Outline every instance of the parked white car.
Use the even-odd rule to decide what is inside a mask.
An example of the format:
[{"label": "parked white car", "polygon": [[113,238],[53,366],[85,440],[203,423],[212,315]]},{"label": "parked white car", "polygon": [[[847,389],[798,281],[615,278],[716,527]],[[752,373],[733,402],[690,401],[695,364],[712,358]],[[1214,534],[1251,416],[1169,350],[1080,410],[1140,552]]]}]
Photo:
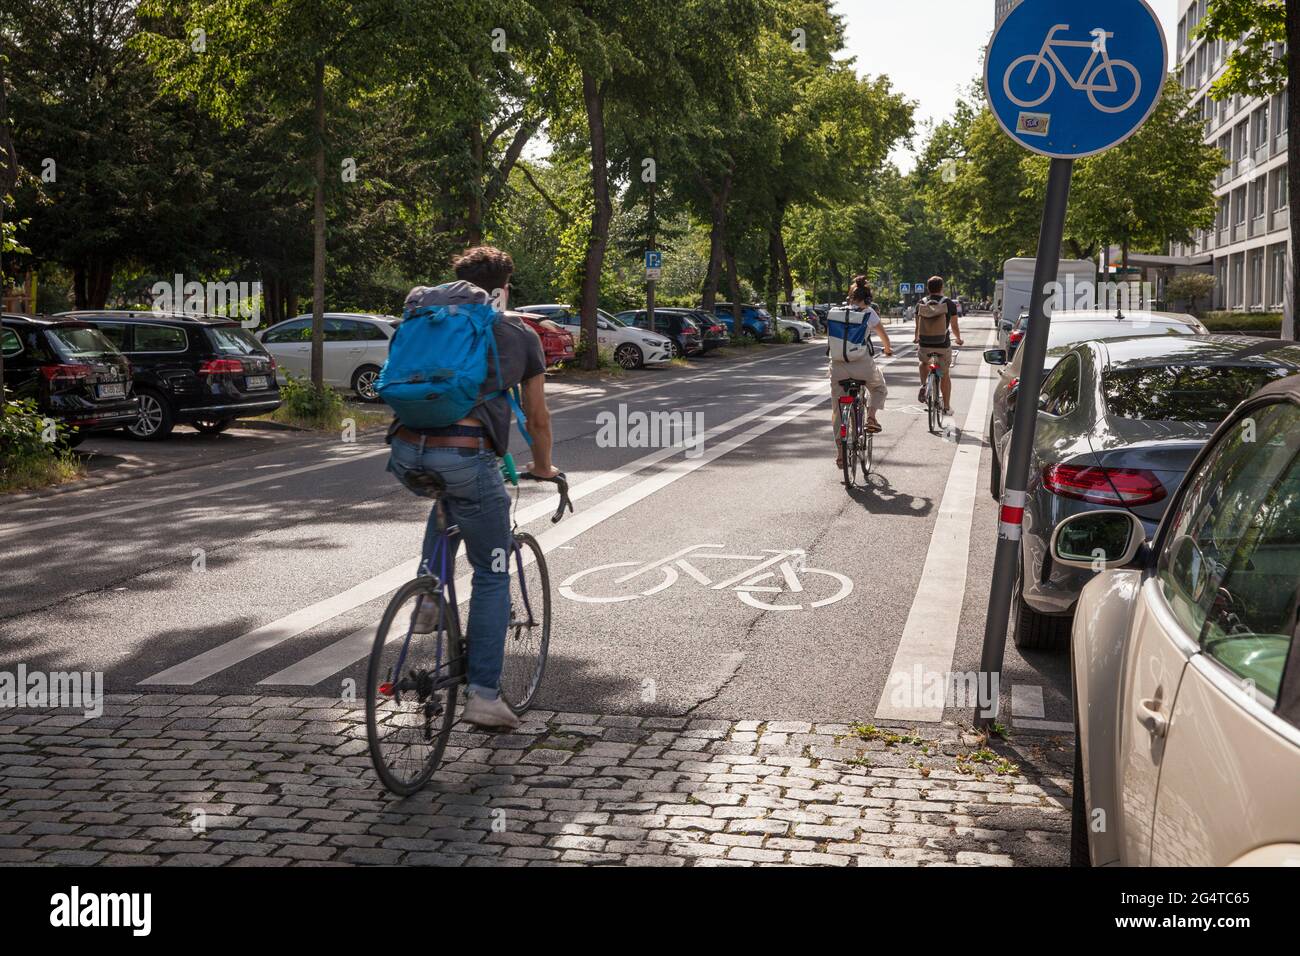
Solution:
[{"label": "parked white car", "polygon": [[[392,316],[344,313],[326,313],[324,317],[324,346],[323,375],[325,384],[343,390],[350,390],[366,403],[380,401],[374,385],[388,356],[389,344],[401,319]],[[288,374],[304,379],[310,377],[312,315],[303,315],[281,322],[259,333],[258,338],[277,361],[281,383]]]},{"label": "parked white car", "polygon": [[1124,509],[1075,514],[1056,527],[1050,547],[1054,561],[1081,568],[1103,568],[1082,590],[1073,627],[1072,663],[1077,731],[1072,858],[1075,865],[1300,865],[1300,638],[1300,378],[1292,377],[1261,389],[1228,417],[1191,467],[1150,543],[1139,519]]},{"label": "parked white car", "polygon": [[[614,316],[602,310],[598,310],[597,337],[599,347],[609,350],[618,364],[624,369],[636,369],[648,365],[668,364],[673,355],[672,344],[668,338],[657,333],[625,324]],[[581,314],[573,306],[557,304],[525,305],[519,311],[539,316],[561,325],[573,334],[575,342],[581,342]]]},{"label": "parked white car", "polygon": [[818,333],[813,325],[805,321],[781,317],[777,321],[778,329],[792,334],[794,341],[800,343],[811,340]]}]

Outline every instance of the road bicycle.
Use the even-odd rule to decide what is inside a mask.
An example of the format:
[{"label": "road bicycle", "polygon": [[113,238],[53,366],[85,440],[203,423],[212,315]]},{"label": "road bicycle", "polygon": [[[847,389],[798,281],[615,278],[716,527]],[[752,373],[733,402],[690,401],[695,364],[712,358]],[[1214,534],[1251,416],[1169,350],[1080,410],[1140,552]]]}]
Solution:
[{"label": "road bicycle", "polygon": [[843,483],[846,488],[855,488],[855,475],[861,470],[861,482],[865,485],[873,467],[874,455],[874,435],[866,429],[865,382],[846,378],[838,383],[846,393],[839,398],[839,433],[837,444],[842,463]]},{"label": "road bicycle", "polygon": [[[448,520],[443,479],[433,472],[417,472],[407,478],[434,500],[438,537],[432,554],[422,565],[418,576],[398,589],[382,617],[368,661],[365,704],[368,742],[372,763],[382,783],[392,793],[406,797],[422,788],[440,766],[455,719],[459,690],[467,681],[468,646],[460,621],[455,585],[454,561],[459,529]],[[500,556],[510,574],[510,607],[500,691],[504,701],[519,716],[532,706],[543,677],[549,645],[552,602],[548,569],[538,541],[513,526],[511,554]],[[515,476],[511,465],[506,476],[518,487],[518,478],[557,484],[561,500],[551,522],[560,522],[566,508],[573,511],[564,474],[549,479],[529,473]]]},{"label": "road bicycle", "polygon": [[942,431],[943,403],[941,386],[942,380],[942,370],[940,358],[938,353],[932,352],[928,356],[928,371],[926,385],[926,404],[928,416],[928,428],[931,434],[937,434]]},{"label": "road bicycle", "polygon": [[[1073,90],[1084,91],[1094,107],[1104,113],[1120,113],[1130,108],[1140,95],[1142,88],[1140,74],[1133,64],[1125,60],[1110,58],[1106,44],[1115,34],[1099,29],[1091,31],[1093,39],[1089,41],[1056,39],[1057,34],[1070,29],[1067,24],[1058,24],[1049,29],[1039,53],[1020,56],[1009,65],[1002,79],[1005,95],[1020,108],[1031,109],[1047,101],[1054,92],[1058,70]],[[1092,54],[1078,75],[1073,75],[1056,51],[1062,48],[1092,48]],[[1132,76],[1133,93],[1117,105],[1104,103],[1097,94],[1123,94],[1116,71],[1126,72]],[[1042,70],[1047,78],[1045,91],[1036,93],[1035,82]],[[1019,67],[1028,65],[1030,69],[1023,80],[1014,75]],[[1023,96],[1013,94],[1013,82]],[[1099,82],[1104,73],[1106,82]]]},{"label": "road bicycle", "polygon": [[[662,593],[677,583],[683,573],[702,586],[717,591],[733,589],[742,603],[763,610],[782,612],[815,609],[839,602],[851,594],[854,586],[852,580],[840,573],[806,567],[806,552],[801,549],[765,550],[759,555],[721,553],[725,545],[701,544],[684,548],[659,560],[614,562],[575,573],[561,583],[559,591],[562,596],[581,603],[604,604],[628,602]],[[704,561],[751,562],[749,566],[735,573],[728,572],[717,582],[699,566]],[[785,595],[795,598],[800,603],[773,603]],[[822,583],[810,590],[807,586],[813,579]],[[829,594],[831,582],[838,588]]]}]

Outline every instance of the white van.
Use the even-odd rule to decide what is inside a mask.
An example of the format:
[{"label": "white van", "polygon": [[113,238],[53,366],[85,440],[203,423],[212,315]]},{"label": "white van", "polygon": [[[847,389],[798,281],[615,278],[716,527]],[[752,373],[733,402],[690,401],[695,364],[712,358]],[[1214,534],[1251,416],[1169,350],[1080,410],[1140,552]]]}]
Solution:
[{"label": "white van", "polygon": [[[1002,279],[998,283],[995,293],[995,321],[1015,323],[1021,313],[1029,311],[1033,293],[1033,283],[1036,258],[1012,258],[1004,263]],[[1060,260],[1057,279],[1063,288],[1063,294],[1067,300],[1065,308],[1076,310],[1096,309],[1096,262],[1089,260]],[[1000,295],[1000,304],[996,301]]]}]

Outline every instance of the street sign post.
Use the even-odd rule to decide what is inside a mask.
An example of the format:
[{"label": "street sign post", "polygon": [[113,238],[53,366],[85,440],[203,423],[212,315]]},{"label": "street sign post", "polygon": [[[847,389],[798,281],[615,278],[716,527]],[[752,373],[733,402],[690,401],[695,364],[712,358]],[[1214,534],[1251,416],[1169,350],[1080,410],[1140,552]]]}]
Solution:
[{"label": "street sign post", "polygon": [[[1015,581],[1021,570],[1021,540],[1030,462],[1050,327],[1049,286],[1056,281],[1074,160],[1102,152],[1133,136],[1155,109],[1166,77],[1168,52],[1163,28],[1146,0],[1022,0],[996,29],[985,58],[985,87],[990,107],[1006,134],[1029,150],[1052,158],[1038,245],[1028,330],[1024,344],[1009,450],[1006,457],[997,549],[981,659],[981,690],[999,686]],[[981,700],[975,719],[985,727],[996,719],[998,700]]]}]

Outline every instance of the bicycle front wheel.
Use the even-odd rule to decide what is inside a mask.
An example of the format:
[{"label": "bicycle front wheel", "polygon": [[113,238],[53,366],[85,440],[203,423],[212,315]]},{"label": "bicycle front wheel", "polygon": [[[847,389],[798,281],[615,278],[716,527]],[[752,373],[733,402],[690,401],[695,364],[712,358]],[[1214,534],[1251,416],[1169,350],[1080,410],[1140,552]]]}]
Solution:
[{"label": "bicycle front wheel", "polygon": [[365,698],[368,741],[372,763],[383,785],[396,795],[407,796],[420,790],[436,771],[442,759],[454,721],[459,687],[463,677],[460,629],[455,607],[446,602],[446,593],[435,578],[423,576],[403,585],[392,599],[380,623],[369,660]]},{"label": "bicycle front wheel", "polygon": [[510,615],[506,633],[501,685],[501,696],[517,715],[521,715],[532,706],[543,678],[548,653],[552,608],[549,573],[541,547],[531,534],[516,532],[510,572]]}]

